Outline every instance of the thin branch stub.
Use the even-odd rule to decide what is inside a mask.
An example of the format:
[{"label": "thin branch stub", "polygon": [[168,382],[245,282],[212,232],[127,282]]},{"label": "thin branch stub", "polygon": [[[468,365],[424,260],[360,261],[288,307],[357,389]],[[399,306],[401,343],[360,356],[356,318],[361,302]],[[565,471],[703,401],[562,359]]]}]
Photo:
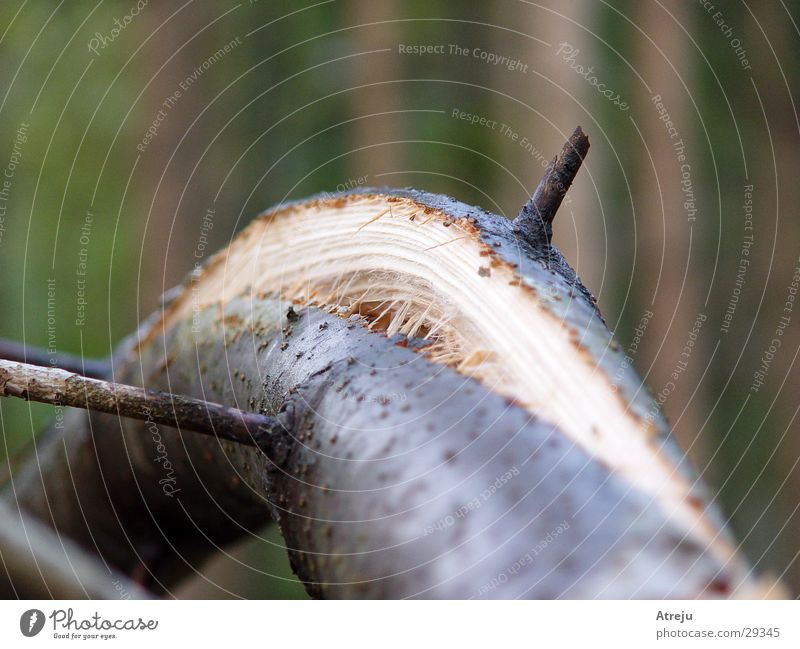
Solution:
[{"label": "thin branch stub", "polygon": [[585,157],[590,146],[588,137],[578,125],[575,130],[564,145],[561,152],[550,162],[532,197],[526,202],[513,222],[514,229],[534,246],[549,246],[552,238],[552,222],[558,209]]}]

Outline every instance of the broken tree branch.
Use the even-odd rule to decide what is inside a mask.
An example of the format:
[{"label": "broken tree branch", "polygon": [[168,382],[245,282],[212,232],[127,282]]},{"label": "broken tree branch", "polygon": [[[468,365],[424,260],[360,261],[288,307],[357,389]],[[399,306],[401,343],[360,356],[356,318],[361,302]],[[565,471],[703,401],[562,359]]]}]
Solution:
[{"label": "broken tree branch", "polygon": [[0,359],[0,396],[15,397],[47,404],[75,407],[153,422],[253,446],[261,436],[279,425],[274,418],[244,411],[214,403],[173,394],[90,378],[58,368],[43,367]]},{"label": "broken tree branch", "polygon": [[182,435],[166,426],[152,433],[139,421],[73,410],[69,422],[50,431],[3,496],[95,552],[125,573],[140,575],[151,590],[163,591],[223,545],[277,520],[295,570],[312,595],[323,597],[436,597],[629,598],[763,597],[780,592],[774,583],[760,582],[722,524],[722,516],[681,455],[668,426],[599,314],[589,293],[548,238],[546,228],[589,143],[578,129],[517,223],[446,197],[412,190],[367,189],[279,206],[252,222],[231,245],[208,262],[153,319],[114,354],[115,378],[129,385],[140,385],[276,416],[278,421],[254,448],[201,435]]},{"label": "broken tree branch", "polygon": [[589,140],[579,125],[564,145],[561,152],[549,163],[540,182],[531,198],[526,202],[513,222],[515,229],[534,246],[549,244],[552,238],[552,222],[559,207],[582,163],[589,149]]}]

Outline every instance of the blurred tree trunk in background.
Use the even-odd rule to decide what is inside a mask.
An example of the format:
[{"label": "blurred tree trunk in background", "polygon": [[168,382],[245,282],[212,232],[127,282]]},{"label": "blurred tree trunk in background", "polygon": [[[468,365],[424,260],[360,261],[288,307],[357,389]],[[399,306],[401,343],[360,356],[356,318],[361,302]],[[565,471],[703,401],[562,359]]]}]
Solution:
[{"label": "blurred tree trunk in background", "polygon": [[[701,381],[714,346],[715,332],[706,319],[689,358],[682,358],[681,353],[698,314],[708,317],[706,304],[707,282],[699,281],[712,246],[701,234],[702,223],[688,226],[681,187],[681,167],[676,148],[684,145],[688,160],[693,162],[705,139],[697,126],[697,115],[688,96],[695,62],[692,49],[686,46],[685,30],[692,31],[693,14],[685,4],[670,7],[671,17],[656,3],[638,3],[636,14],[629,16],[639,28],[631,27],[630,33],[635,43],[631,60],[649,86],[650,91],[640,83],[633,98],[636,114],[630,141],[622,145],[631,154],[630,167],[631,191],[636,213],[627,236],[635,248],[623,263],[632,265],[629,285],[633,293],[630,307],[639,319],[647,310],[655,314],[647,325],[638,365],[653,393],[657,394],[671,384],[675,386],[662,406],[682,447],[688,451],[700,471],[707,469],[710,450],[704,428],[705,414],[700,406],[708,402],[708,383]],[[659,115],[654,99],[658,96],[675,124],[678,135],[671,137]],[[698,192],[708,176],[694,165],[692,176],[694,191]],[[671,377],[681,359],[688,362],[677,381]]]},{"label": "blurred tree trunk in background", "polygon": [[191,192],[185,193],[187,177],[202,150],[207,138],[183,138],[197,112],[206,105],[202,97],[181,97],[173,109],[163,105],[176,91],[181,92],[179,83],[201,62],[197,34],[211,19],[206,13],[184,9],[176,12],[180,5],[169,3],[151,5],[141,16],[147,23],[147,31],[155,34],[148,45],[147,63],[141,70],[141,84],[150,83],[145,95],[140,120],[142,136],[153,121],[165,115],[153,140],[140,155],[137,197],[142,218],[136,220],[140,230],[141,267],[138,297],[142,316],[155,309],[160,295],[183,279],[190,267],[186,262],[191,259],[198,232],[195,224],[205,211],[204,197]]},{"label": "blurred tree trunk in background", "polygon": [[396,45],[400,25],[391,21],[399,17],[399,3],[395,0],[376,2],[369,0],[351,0],[345,4],[346,14],[352,18],[352,24],[365,25],[351,31],[353,39],[352,52],[374,52],[350,59],[347,87],[366,86],[347,92],[348,115],[355,120],[344,126],[348,136],[348,178],[343,178],[337,185],[355,184],[377,186],[387,183],[378,174],[406,169],[406,163],[401,155],[405,148],[402,144],[385,144],[405,139],[407,132],[405,111],[406,105],[400,67],[393,63],[397,60]]},{"label": "blurred tree trunk in background", "polygon": [[[505,72],[497,75],[493,87],[506,95],[490,93],[492,116],[504,117],[519,136],[517,141],[497,133],[496,157],[508,170],[498,176],[496,193],[504,214],[512,219],[535,187],[545,166],[575,126],[581,124],[590,135],[592,150],[555,221],[553,241],[595,294],[602,294],[606,264],[605,227],[596,188],[598,162],[607,146],[602,133],[596,127],[592,107],[595,101],[585,80],[571,72],[558,51],[562,42],[582,48],[590,24],[592,3],[587,0],[566,3],[548,0],[535,5],[520,2],[506,3],[487,3],[491,10],[488,21],[504,28],[490,30],[494,51],[519,58],[527,66],[527,72]],[[525,137],[530,147],[520,144]]]},{"label": "blurred tree trunk in background", "polygon": [[[800,55],[797,4],[790,5],[794,20],[787,15],[789,9],[768,11],[742,4],[731,7],[731,19],[752,63],[752,71],[744,72],[731,52],[717,72],[730,97],[745,147],[750,181],[754,186],[755,243],[748,272],[745,302],[737,307],[735,326],[725,341],[727,379],[733,375],[724,395],[724,405],[714,427],[720,435],[726,432],[743,399],[749,399],[748,407],[734,425],[717,473],[726,481],[728,511],[734,511],[734,522],[750,554],[779,573],[787,569],[786,579],[797,592],[800,582],[799,546],[800,532],[800,423],[798,419],[800,384],[800,305],[795,301],[790,325],[783,330],[780,354],[776,354],[765,383],[756,394],[749,387],[783,315],[793,275],[800,266],[800,232],[797,209],[800,202],[799,107],[796,88],[800,82],[800,72],[796,63]],[[725,214],[737,236],[727,247],[733,254],[729,264],[727,293],[732,287],[741,239],[743,183],[740,177],[729,189],[729,209]],[[735,137],[730,131],[719,139]],[[745,348],[740,341],[749,338]]]}]

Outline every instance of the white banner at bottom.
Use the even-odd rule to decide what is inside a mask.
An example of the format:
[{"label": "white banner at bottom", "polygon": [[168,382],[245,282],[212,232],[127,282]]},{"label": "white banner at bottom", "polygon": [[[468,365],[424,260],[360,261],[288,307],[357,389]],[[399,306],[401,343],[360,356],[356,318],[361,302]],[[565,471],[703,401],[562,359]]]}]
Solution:
[{"label": "white banner at bottom", "polygon": [[736,647],[800,647],[800,601],[683,601],[661,602],[639,601],[517,601],[495,602],[458,601],[346,602],[284,601],[47,601],[5,601],[0,604],[0,647],[57,646],[169,647],[190,641],[201,641],[204,647],[212,643],[259,642],[259,646],[289,648],[314,646],[358,648],[429,647],[442,642],[446,647],[565,646],[635,647],[700,646]]}]

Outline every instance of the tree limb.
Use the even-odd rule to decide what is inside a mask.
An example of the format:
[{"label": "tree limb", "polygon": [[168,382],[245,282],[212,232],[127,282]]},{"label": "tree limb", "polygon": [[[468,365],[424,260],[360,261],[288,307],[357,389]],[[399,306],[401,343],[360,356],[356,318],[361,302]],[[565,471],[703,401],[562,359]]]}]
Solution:
[{"label": "tree limb", "polygon": [[116,599],[141,599],[150,597],[149,593],[127,577],[101,562],[97,557],[91,555],[68,538],[59,538],[51,528],[0,501],[0,597],[7,599]]},{"label": "tree limb", "polygon": [[90,378],[58,368],[42,367],[0,359],[0,396],[10,396],[43,403],[81,408],[93,411],[113,414],[175,427],[251,446],[256,445],[259,438],[280,425],[275,418],[247,412],[207,401]]}]

